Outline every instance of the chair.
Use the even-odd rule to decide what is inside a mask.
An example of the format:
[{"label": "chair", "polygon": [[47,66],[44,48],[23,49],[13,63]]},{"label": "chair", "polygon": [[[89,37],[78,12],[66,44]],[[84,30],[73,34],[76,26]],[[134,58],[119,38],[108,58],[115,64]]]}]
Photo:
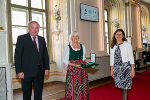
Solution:
[{"label": "chair", "polygon": [[146,62],[146,71],[150,72],[148,71],[148,67],[150,67],[150,62]]},{"label": "chair", "polygon": [[142,59],[137,59],[139,60],[135,60],[135,67],[136,71],[139,71],[140,67],[140,60]]}]

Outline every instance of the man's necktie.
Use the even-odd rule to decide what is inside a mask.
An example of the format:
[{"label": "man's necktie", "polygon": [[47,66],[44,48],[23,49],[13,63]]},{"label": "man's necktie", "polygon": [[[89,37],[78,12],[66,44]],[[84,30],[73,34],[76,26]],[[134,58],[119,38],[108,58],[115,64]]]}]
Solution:
[{"label": "man's necktie", "polygon": [[36,42],[36,37],[33,37],[33,42],[37,51],[38,51],[37,45]]}]

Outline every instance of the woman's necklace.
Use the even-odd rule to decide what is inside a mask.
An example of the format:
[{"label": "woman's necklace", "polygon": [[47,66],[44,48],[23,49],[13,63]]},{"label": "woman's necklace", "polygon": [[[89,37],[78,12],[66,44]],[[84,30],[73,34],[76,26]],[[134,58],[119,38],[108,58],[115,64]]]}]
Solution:
[{"label": "woman's necklace", "polygon": [[123,41],[118,41],[117,43],[118,45],[123,43]]},{"label": "woman's necklace", "polygon": [[80,44],[78,43],[73,43],[72,45],[74,49],[80,49]]}]

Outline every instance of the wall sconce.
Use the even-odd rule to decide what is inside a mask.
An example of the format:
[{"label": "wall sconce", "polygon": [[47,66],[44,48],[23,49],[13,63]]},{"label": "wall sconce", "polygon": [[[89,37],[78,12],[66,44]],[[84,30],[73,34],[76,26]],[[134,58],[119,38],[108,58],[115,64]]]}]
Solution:
[{"label": "wall sconce", "polygon": [[55,34],[57,37],[56,41],[57,40],[59,40],[59,36],[62,32],[61,27],[61,22],[60,24],[61,18],[61,11],[58,5],[55,5],[55,7],[53,9],[54,20],[56,20],[56,29]]},{"label": "wall sconce", "polygon": [[107,0],[107,2],[111,3],[112,6],[117,6],[117,4],[116,0]]},{"label": "wall sconce", "polygon": [[114,19],[113,21],[112,19],[113,26],[118,29],[120,26],[119,20],[118,19]]},{"label": "wall sconce", "polygon": [[147,31],[146,26],[142,25],[141,25],[142,37],[145,38],[146,38],[146,29]]},{"label": "wall sconce", "polygon": [[0,26],[0,30],[4,30],[4,28]]},{"label": "wall sconce", "polygon": [[146,26],[142,25],[141,24],[142,31],[146,31]]},{"label": "wall sconce", "polygon": [[56,21],[60,21],[61,19],[61,12],[59,7],[57,6],[59,5],[55,5],[54,10],[53,8],[54,17]]},{"label": "wall sconce", "polygon": [[128,6],[130,5],[130,2],[126,2],[125,5]]}]

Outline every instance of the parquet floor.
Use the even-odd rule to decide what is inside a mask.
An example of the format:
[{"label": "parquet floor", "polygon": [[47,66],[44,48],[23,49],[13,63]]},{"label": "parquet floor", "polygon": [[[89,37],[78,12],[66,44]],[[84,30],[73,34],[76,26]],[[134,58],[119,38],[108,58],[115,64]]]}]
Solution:
[{"label": "parquet floor", "polygon": [[[56,81],[57,82],[52,82],[44,84],[43,93],[43,100],[57,100],[64,97],[65,95],[65,84],[64,82],[60,82]],[[108,78],[105,78],[91,82],[89,84],[90,88],[89,86],[90,90],[91,88],[95,88],[95,87],[104,85],[109,83],[113,81],[114,80],[110,77],[106,77]],[[13,91],[14,96],[14,100],[23,100],[22,97],[22,93],[21,89],[18,89]],[[137,74],[142,72],[145,71],[144,69],[139,71],[138,72]],[[34,100],[33,97],[34,93],[32,96],[32,100]]]},{"label": "parquet floor", "polygon": [[[60,98],[63,98],[65,94],[65,83],[63,82],[52,82],[44,84],[43,93],[43,100],[56,100]],[[15,90],[13,92],[14,96],[14,100],[23,100],[22,97],[22,90],[20,89]],[[32,94],[32,100],[34,100],[33,97],[34,99],[34,95],[32,91],[33,96]]]},{"label": "parquet floor", "polygon": [[[64,82],[60,82],[56,81],[57,82],[52,82],[44,84],[43,93],[43,100],[56,100],[64,97],[65,95],[65,84]],[[112,82],[112,78],[110,77],[109,77],[95,81],[89,83],[90,89],[93,88],[94,88],[98,86],[106,84]],[[13,91],[14,96],[14,100],[23,100],[22,97],[22,93],[21,89],[18,89]],[[34,97],[34,93],[32,96],[32,100],[34,100],[33,97]]]}]

